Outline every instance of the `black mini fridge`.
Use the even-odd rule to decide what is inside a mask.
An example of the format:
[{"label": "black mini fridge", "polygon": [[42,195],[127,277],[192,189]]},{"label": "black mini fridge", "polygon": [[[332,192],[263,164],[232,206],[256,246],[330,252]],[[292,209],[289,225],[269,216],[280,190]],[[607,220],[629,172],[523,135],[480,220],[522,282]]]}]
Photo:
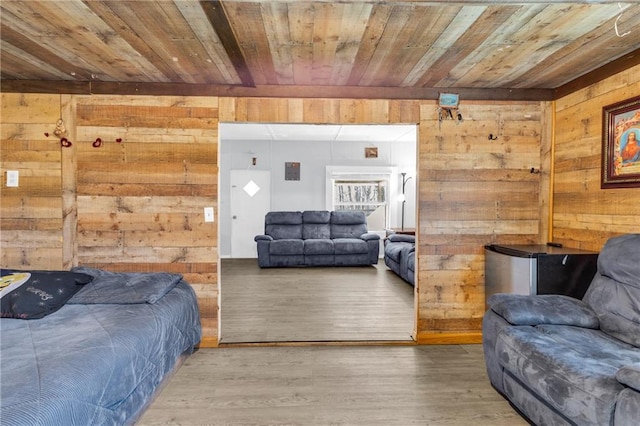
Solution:
[{"label": "black mini fridge", "polygon": [[493,294],[498,293],[531,294],[560,294],[582,299],[596,272],[598,253],[549,245],[492,245],[485,245],[485,282],[486,300]]}]

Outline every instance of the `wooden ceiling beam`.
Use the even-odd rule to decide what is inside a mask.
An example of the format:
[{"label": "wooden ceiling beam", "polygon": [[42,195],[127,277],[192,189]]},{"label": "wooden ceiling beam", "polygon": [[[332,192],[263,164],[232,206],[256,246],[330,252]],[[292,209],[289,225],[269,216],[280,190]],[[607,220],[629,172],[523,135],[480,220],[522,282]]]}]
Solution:
[{"label": "wooden ceiling beam", "polygon": [[84,82],[58,81],[1,80],[0,85],[1,92],[36,93],[101,94],[112,95],[188,96],[260,97],[271,98],[329,98],[352,99],[391,99],[436,100],[441,92],[450,92],[459,94],[461,102],[468,100],[551,101],[554,93],[552,89],[492,89],[470,88],[448,89],[438,88],[387,87],[337,86],[288,86],[262,85],[254,87],[235,85],[212,85],[206,84],[103,82],[98,81]]},{"label": "wooden ceiling beam", "polygon": [[254,97],[303,98],[383,99],[434,100],[438,99],[440,93],[446,92],[459,94],[461,103],[467,100],[508,100],[535,101],[552,100],[553,90],[525,89],[496,89],[462,88],[453,89],[441,88],[390,87],[338,86],[279,86],[258,86],[253,90],[236,86],[228,86],[219,96]]},{"label": "wooden ceiling beam", "polygon": [[241,49],[220,1],[216,0],[201,0],[200,4],[214,30],[217,34],[221,42],[243,85],[249,87],[255,87],[255,83]]},{"label": "wooden ceiling beam", "polygon": [[5,93],[35,93],[58,94],[64,94],[87,95],[91,94],[91,82],[87,81],[53,80],[14,80],[2,79],[0,82],[0,92]]},{"label": "wooden ceiling beam", "polygon": [[640,65],[640,49],[636,50],[626,54],[619,58],[612,61],[607,64],[577,78],[561,86],[557,87],[554,91],[554,99],[558,99],[612,76],[635,66]]}]

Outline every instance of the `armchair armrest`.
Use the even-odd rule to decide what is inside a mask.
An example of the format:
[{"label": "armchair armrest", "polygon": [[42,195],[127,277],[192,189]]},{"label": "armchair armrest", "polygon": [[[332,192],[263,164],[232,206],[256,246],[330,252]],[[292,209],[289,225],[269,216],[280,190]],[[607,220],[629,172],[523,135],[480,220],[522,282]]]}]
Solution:
[{"label": "armchair armrest", "polygon": [[591,308],[581,300],[562,295],[527,295],[505,294],[495,294],[488,299],[488,304],[492,311],[501,316],[512,325],[527,325],[532,326],[544,324],[566,325],[596,329],[600,328],[598,318]]},{"label": "armchair armrest", "polygon": [[273,237],[272,237],[268,235],[258,235],[254,237],[254,241],[273,241]]},{"label": "armchair armrest", "polygon": [[402,234],[390,234],[386,239],[391,242],[404,242],[415,243],[415,237],[414,235]]},{"label": "armchair armrest", "polygon": [[366,233],[361,235],[360,238],[366,241],[373,240],[379,240],[380,238],[381,237],[377,234],[372,232],[368,232]]},{"label": "armchair armrest", "polygon": [[616,373],[616,379],[622,384],[634,389],[635,391],[640,392],[640,363],[636,363],[622,368]]}]

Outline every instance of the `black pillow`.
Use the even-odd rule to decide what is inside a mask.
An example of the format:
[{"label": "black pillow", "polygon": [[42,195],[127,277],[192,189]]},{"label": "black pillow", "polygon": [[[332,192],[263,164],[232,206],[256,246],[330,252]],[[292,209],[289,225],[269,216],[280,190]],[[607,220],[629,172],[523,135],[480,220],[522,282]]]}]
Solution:
[{"label": "black pillow", "polygon": [[39,319],[58,310],[77,292],[81,289],[83,285],[92,281],[93,277],[86,274],[67,271],[28,271],[0,269],[0,316],[4,318]]}]

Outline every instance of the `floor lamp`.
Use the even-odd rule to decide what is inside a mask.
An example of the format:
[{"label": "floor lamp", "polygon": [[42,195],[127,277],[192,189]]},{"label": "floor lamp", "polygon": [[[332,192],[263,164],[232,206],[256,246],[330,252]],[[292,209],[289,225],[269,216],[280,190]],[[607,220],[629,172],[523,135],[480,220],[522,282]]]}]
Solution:
[{"label": "floor lamp", "polygon": [[405,204],[406,200],[405,191],[405,186],[407,181],[411,179],[411,177],[406,177],[406,172],[402,172],[401,174],[402,178],[402,192],[400,196],[399,195],[399,199],[402,203],[401,218],[401,231],[404,231],[404,226]]}]

